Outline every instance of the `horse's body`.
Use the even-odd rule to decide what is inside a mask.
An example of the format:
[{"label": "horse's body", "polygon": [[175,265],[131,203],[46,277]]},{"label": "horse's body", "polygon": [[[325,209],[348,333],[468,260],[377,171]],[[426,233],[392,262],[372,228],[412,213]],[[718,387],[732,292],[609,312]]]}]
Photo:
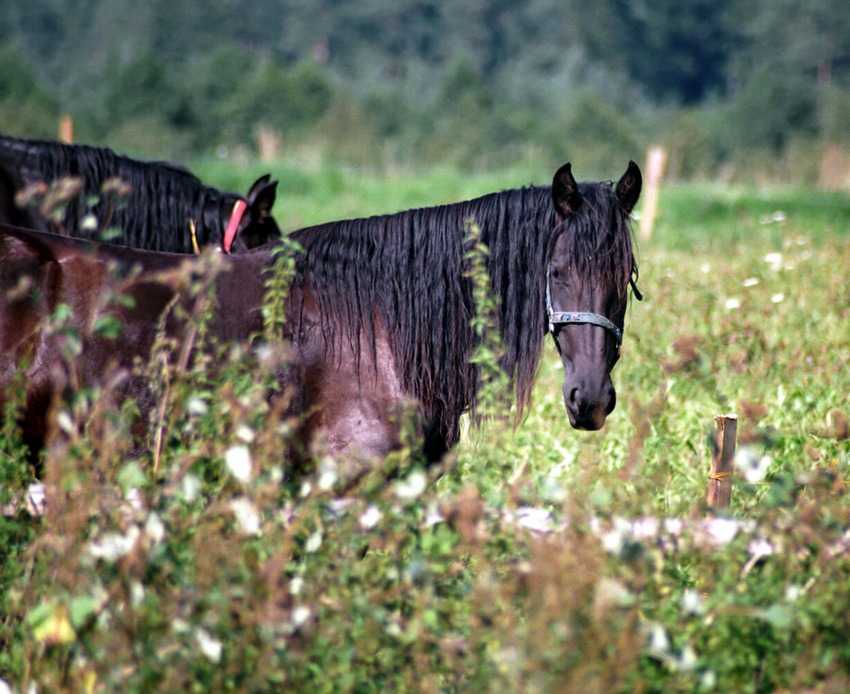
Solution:
[{"label": "horse's body", "polygon": [[[280,238],[280,231],[271,215],[277,185],[267,174],[256,181],[246,196],[225,192],[204,184],[185,168],[162,162],[142,162],[117,154],[106,148],[0,136],[0,222],[42,231],[65,233],[75,237],[93,239],[102,226],[114,227],[123,234],[112,242],[141,249],[185,253],[210,245],[221,246],[226,227],[235,213],[239,218],[232,250],[243,251]],[[71,199],[63,217],[57,222],[32,205],[16,203],[16,195],[35,186],[66,178],[83,179],[83,190]],[[111,179],[119,179],[130,188],[127,200],[116,201],[103,191],[103,184]],[[101,199],[91,210],[99,223],[95,226],[83,224],[89,196]],[[235,207],[240,200],[245,206]]]},{"label": "horse's body", "polygon": [[[635,269],[627,218],[640,192],[640,172],[633,163],[614,191],[608,184],[576,184],[567,165],[557,172],[553,186],[506,191],[467,202],[373,218],[323,224],[292,235],[303,249],[288,300],[287,340],[291,343],[292,364],[283,378],[292,398],[292,413],[304,415],[302,437],[308,445],[320,437],[329,452],[371,459],[385,455],[399,444],[399,418],[412,401],[418,407],[427,457],[437,459],[458,440],[460,415],[473,406],[480,375],[469,359],[478,338],[469,323],[474,311],[465,237],[468,220],[474,220],[489,251],[487,267],[493,291],[500,301],[498,325],[505,351],[500,364],[514,379],[519,410],[527,404],[547,327],[547,301],[556,309],[548,318],[565,367],[564,400],[573,427],[599,429],[616,401],[609,374],[617,359],[629,285]],[[60,338],[45,330],[45,320],[61,301],[73,307],[73,321],[84,336],[82,384],[104,383],[114,369],[129,369],[135,358],[148,358],[162,314],[180,294],[174,271],[194,258],[101,245],[0,227],[0,400],[16,369],[28,362],[24,433],[36,441],[48,431],[49,403],[65,384],[59,364]],[[222,342],[247,341],[262,330],[260,307],[274,248],[267,246],[223,258],[224,267],[216,282],[218,307],[208,331]],[[90,327],[107,311],[119,318],[125,331],[118,340],[96,337]],[[136,398],[143,413],[149,413],[153,404],[144,380],[134,376],[125,383],[125,395]],[[136,297],[135,307],[105,306],[104,297],[117,292]]]}]

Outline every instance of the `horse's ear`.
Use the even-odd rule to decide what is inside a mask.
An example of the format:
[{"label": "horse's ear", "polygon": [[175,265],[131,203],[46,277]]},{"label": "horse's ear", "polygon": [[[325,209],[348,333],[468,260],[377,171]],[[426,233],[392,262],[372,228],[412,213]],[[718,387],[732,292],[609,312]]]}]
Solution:
[{"label": "horse's ear", "polygon": [[267,173],[259,177],[251,186],[245,198],[251,203],[256,196],[260,193],[270,180],[270,174]]},{"label": "horse's ear", "polygon": [[638,166],[634,161],[630,161],[626,172],[618,182],[616,186],[616,195],[623,209],[627,215],[631,213],[635,206],[639,198],[642,186],[642,177],[641,172]]},{"label": "horse's ear", "polygon": [[255,182],[248,194],[248,201],[253,213],[259,218],[269,217],[276,198],[276,192],[278,181],[269,181],[270,175],[265,175]]},{"label": "horse's ear", "polygon": [[581,204],[581,198],[578,191],[578,187],[571,171],[571,163],[566,163],[557,171],[554,177],[552,187],[552,196],[555,207],[562,217],[566,217],[572,214],[578,209]]}]

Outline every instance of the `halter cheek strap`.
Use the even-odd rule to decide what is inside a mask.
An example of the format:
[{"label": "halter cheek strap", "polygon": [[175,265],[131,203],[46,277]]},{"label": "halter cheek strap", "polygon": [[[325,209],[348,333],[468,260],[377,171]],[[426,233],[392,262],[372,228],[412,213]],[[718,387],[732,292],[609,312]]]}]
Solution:
[{"label": "halter cheek strap", "polygon": [[599,326],[609,331],[614,337],[619,348],[622,343],[622,330],[608,318],[592,312],[566,312],[554,311],[551,298],[550,280],[551,274],[551,264],[547,267],[546,282],[546,307],[549,324],[549,330],[555,338],[556,326],[564,324],[590,324]]}]

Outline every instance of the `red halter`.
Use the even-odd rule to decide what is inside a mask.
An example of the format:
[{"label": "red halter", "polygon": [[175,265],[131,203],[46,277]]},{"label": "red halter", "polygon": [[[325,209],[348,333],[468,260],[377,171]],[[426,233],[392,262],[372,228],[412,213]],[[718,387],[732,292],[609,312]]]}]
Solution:
[{"label": "red halter", "polygon": [[230,220],[225,231],[223,241],[223,252],[229,253],[236,235],[239,225],[248,206],[246,202],[240,199],[235,202]]}]

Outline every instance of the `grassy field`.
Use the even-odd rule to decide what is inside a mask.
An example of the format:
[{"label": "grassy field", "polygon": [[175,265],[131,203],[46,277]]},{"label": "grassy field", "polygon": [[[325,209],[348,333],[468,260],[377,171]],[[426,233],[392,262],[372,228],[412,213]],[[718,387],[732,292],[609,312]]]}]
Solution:
[{"label": "grassy field", "polygon": [[[22,691],[33,682],[42,691],[212,691],[831,692],[850,689],[850,521],[846,490],[850,476],[850,198],[805,190],[678,185],[663,190],[654,237],[639,244],[641,302],[630,305],[621,360],[614,373],[619,404],[601,433],[571,431],[562,403],[560,361],[547,341],[531,410],[516,430],[498,416],[469,429],[442,471],[425,471],[416,466],[415,443],[387,462],[397,478],[377,470],[344,500],[337,496],[343,461],[320,461],[316,471],[291,486],[281,476],[281,450],[289,429],[267,410],[256,356],[240,351],[226,356],[224,378],[212,383],[202,364],[182,378],[169,376],[169,437],[158,466],[125,460],[103,426],[74,437],[48,461],[61,494],[48,521],[19,516],[0,521],[0,678]],[[275,215],[286,230],[334,218],[374,214],[456,200],[551,178],[551,173],[518,170],[469,177],[448,170],[375,175],[326,166],[305,168],[282,164],[268,167],[281,182]],[[739,452],[730,514],[707,523],[704,506],[715,414],[739,415]],[[193,168],[204,178],[241,191],[266,167],[204,162]],[[22,477],[13,430],[0,433],[2,474],[10,481]],[[68,418],[98,421],[97,392],[76,399]]]}]

